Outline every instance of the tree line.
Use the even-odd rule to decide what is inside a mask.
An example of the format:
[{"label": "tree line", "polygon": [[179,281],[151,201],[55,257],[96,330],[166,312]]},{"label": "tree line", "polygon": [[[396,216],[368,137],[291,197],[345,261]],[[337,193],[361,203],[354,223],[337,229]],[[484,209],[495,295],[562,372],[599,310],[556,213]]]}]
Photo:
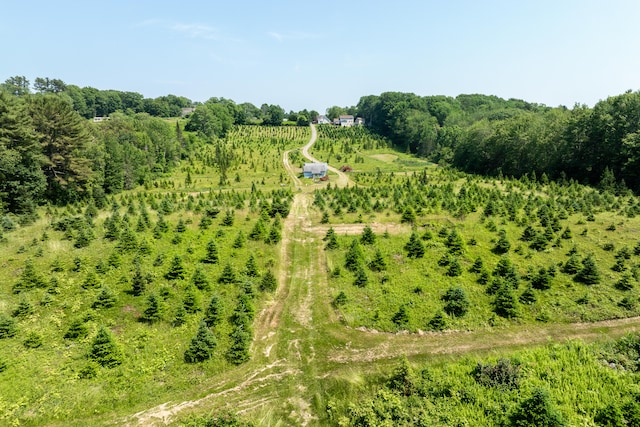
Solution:
[{"label": "tree line", "polygon": [[640,191],[640,177],[636,172],[640,163],[640,92],[628,92],[599,101],[593,108],[583,105],[576,105],[572,108],[561,106],[554,108],[521,100],[475,94],[454,96],[420,96],[410,93],[389,92],[362,97],[356,108],[357,114],[365,118],[367,124],[373,131],[390,139],[398,149],[439,162],[450,164],[466,172],[497,176],[546,176],[551,179],[571,178],[584,183],[602,186],[605,190],[620,191],[629,188],[636,192]]}]

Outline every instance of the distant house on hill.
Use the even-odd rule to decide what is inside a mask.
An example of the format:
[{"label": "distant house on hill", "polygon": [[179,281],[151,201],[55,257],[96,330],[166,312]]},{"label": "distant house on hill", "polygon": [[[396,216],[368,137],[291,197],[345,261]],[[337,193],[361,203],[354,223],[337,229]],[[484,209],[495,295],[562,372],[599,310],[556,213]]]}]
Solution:
[{"label": "distant house on hill", "polygon": [[339,122],[340,126],[347,127],[353,126],[354,124],[354,116],[352,115],[340,115],[339,118]]},{"label": "distant house on hill", "polygon": [[365,124],[365,122],[364,118],[360,117],[357,117],[355,120],[355,125],[357,126],[361,126]]},{"label": "distant house on hill", "polygon": [[181,108],[181,117],[187,116],[188,115],[195,111],[195,108],[191,107]]},{"label": "distant house on hill", "polygon": [[313,163],[305,163],[303,169],[303,177],[308,178],[318,179],[326,176],[328,169],[327,163],[321,163],[315,162]]},{"label": "distant house on hill", "polygon": [[316,120],[317,124],[331,124],[331,122],[327,116],[323,115],[318,115]]},{"label": "distant house on hill", "polygon": [[110,118],[106,116],[102,117],[101,116],[97,116],[93,118],[93,122],[101,122],[109,120]]}]

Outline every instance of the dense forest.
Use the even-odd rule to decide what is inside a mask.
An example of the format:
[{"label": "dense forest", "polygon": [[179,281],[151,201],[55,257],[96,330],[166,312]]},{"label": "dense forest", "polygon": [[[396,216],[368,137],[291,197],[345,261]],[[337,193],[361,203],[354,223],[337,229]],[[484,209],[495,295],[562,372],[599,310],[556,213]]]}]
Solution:
[{"label": "dense forest", "polygon": [[571,109],[562,106],[554,108],[515,99],[505,100],[494,96],[478,95],[460,95],[456,97],[434,96],[421,97],[413,94],[392,92],[362,97],[357,106],[357,113],[363,117],[372,130],[391,139],[398,148],[438,162],[448,163],[466,172],[488,175],[521,177],[526,174],[553,179],[570,179],[619,192],[629,188],[636,192],[640,189],[640,178],[637,173],[640,156],[640,92],[627,92],[599,102],[592,108],[577,104]]}]

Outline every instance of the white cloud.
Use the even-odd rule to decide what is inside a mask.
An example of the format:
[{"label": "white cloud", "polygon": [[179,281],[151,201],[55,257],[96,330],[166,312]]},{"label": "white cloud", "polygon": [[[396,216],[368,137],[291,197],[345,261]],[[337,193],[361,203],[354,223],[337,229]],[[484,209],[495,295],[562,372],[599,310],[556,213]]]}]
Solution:
[{"label": "white cloud", "polygon": [[208,25],[196,23],[192,24],[177,23],[170,26],[170,29],[187,35],[192,38],[199,38],[209,40],[220,40],[222,37],[219,30],[216,28]]},{"label": "white cloud", "polygon": [[322,37],[317,34],[302,32],[289,32],[283,33],[281,32],[271,31],[266,34],[272,38],[273,38],[279,42],[282,42],[288,40],[303,40],[318,39]]}]

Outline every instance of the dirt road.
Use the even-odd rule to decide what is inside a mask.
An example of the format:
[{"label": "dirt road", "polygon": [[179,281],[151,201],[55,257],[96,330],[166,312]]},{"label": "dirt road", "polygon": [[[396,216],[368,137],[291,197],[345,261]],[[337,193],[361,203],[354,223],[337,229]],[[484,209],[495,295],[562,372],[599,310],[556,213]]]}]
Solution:
[{"label": "dirt road", "polygon": [[[322,381],[329,377],[347,377],[355,371],[376,369],[376,363],[387,363],[394,358],[404,355],[418,359],[447,354],[466,354],[573,339],[594,340],[616,337],[628,332],[640,330],[640,317],[585,324],[569,324],[530,326],[524,327],[517,325],[507,328],[469,332],[406,334],[381,333],[348,328],[341,324],[330,304],[331,298],[327,281],[325,257],[318,225],[309,221],[313,188],[304,189],[288,161],[288,153],[284,153],[283,160],[295,186],[301,190],[295,193],[290,213],[283,223],[277,291],[257,316],[254,326],[255,333],[250,361],[210,379],[191,392],[192,399],[167,402],[116,421],[115,424],[137,426],[164,425],[193,412],[202,413],[223,409],[246,415],[258,424],[305,426],[318,424],[321,415],[314,410],[314,398],[323,395]],[[313,125],[311,139],[301,150],[309,160],[316,161],[308,152],[318,136]],[[349,185],[346,174],[331,168],[338,176],[338,185]],[[403,232],[401,226],[389,232]]]}]

